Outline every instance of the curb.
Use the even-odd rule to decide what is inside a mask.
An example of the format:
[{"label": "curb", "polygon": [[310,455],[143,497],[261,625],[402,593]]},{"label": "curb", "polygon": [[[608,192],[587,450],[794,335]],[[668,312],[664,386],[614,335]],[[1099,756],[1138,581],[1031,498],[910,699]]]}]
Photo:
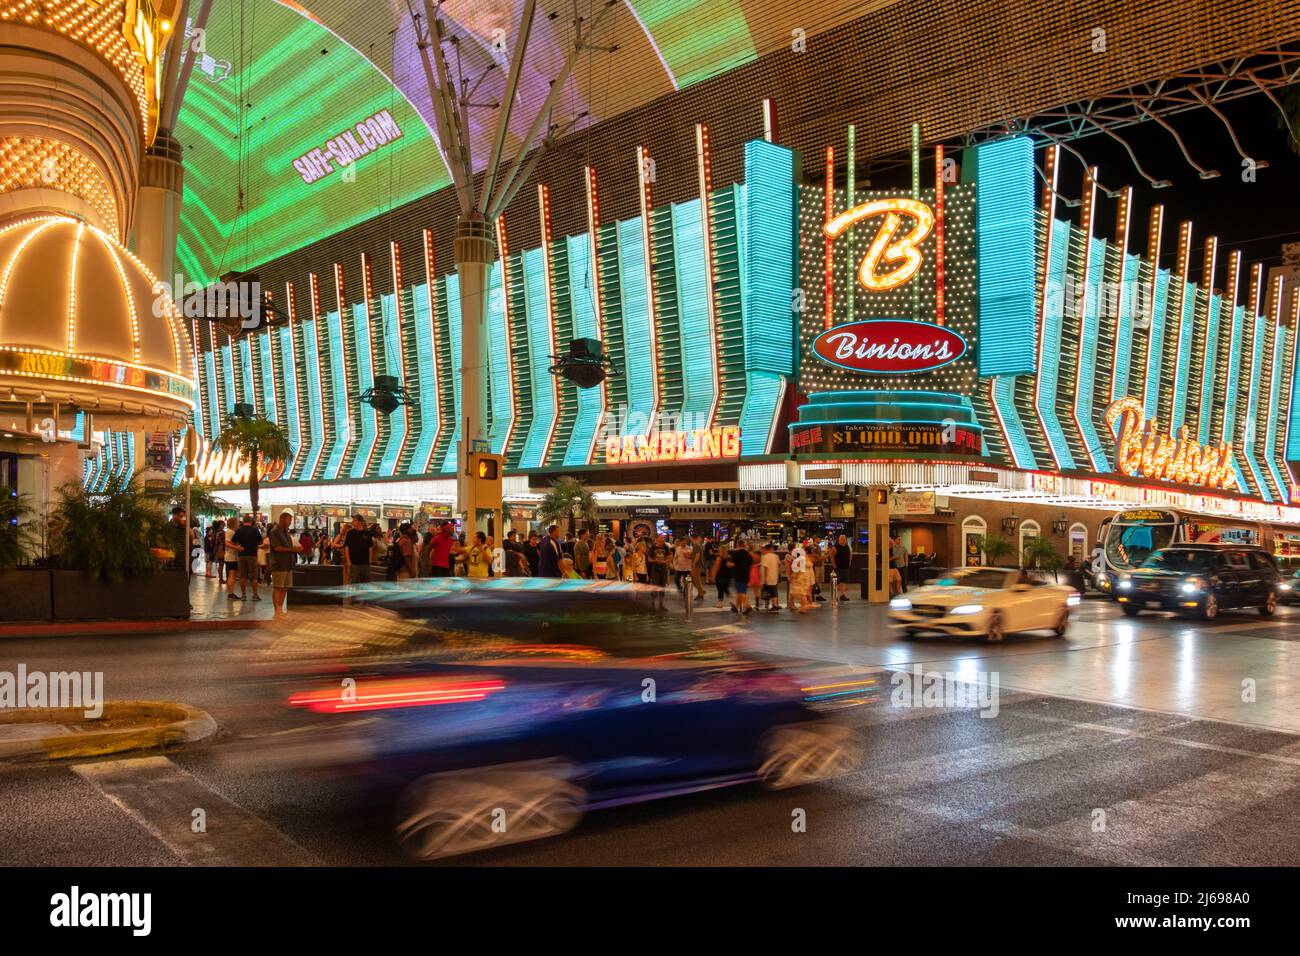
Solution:
[{"label": "curb", "polygon": [[184,619],[114,620],[67,622],[0,624],[0,638],[63,637],[153,633],[170,633],[190,631],[249,630],[266,625],[271,620],[244,619],[192,620]]},{"label": "curb", "polygon": [[[104,704],[103,718],[158,717],[171,719],[159,725],[84,732],[0,744],[0,757],[42,756],[50,760],[95,757],[137,750],[159,750],[171,745],[194,742],[211,736],[218,730],[215,720],[205,711],[180,703],[152,701],[115,701]],[[87,724],[81,708],[27,708],[7,713],[26,719],[4,720],[5,712],[0,712],[0,725],[30,723]]]}]

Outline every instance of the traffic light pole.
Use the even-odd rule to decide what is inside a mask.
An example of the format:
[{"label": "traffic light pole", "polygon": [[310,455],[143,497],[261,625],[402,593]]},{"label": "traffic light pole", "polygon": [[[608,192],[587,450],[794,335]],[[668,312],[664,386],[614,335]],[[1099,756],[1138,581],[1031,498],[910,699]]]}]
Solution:
[{"label": "traffic light pole", "polygon": [[459,371],[461,398],[460,420],[461,434],[458,455],[457,501],[466,532],[487,531],[492,509],[480,505],[476,491],[478,480],[471,467],[471,454],[488,450],[488,343],[487,316],[489,271],[495,256],[495,248],[486,217],[472,213],[458,220],[454,247],[459,284],[461,316],[461,361]]}]

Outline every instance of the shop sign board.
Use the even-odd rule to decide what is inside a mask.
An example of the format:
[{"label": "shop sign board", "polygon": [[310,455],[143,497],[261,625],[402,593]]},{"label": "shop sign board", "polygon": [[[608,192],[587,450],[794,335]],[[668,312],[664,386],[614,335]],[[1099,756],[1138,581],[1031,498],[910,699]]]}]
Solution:
[{"label": "shop sign board", "polygon": [[1134,397],[1124,397],[1113,403],[1107,410],[1106,422],[1119,436],[1116,458],[1118,470],[1129,476],[1230,490],[1237,486],[1230,448],[1225,444],[1203,446],[1189,435],[1189,430],[1184,426],[1176,436],[1165,432],[1159,422],[1146,419],[1142,403]]},{"label": "shop sign board", "polygon": [[966,353],[968,347],[965,338],[952,329],[932,323],[906,319],[872,319],[837,325],[823,331],[813,340],[812,349],[817,358],[826,363],[852,371],[875,375],[901,375],[932,371],[956,361]]},{"label": "shop sign board", "polygon": [[982,456],[982,433],[977,429],[954,423],[899,423],[882,422],[858,424],[832,423],[810,423],[793,427],[791,431],[791,448],[794,453],[842,453],[857,454],[878,452],[899,453],[942,453],[969,456]]},{"label": "shop sign board", "polygon": [[894,516],[927,515],[935,515],[935,496],[933,491],[921,491],[919,492],[892,492],[889,496],[889,515]]},{"label": "shop sign board", "polygon": [[670,508],[666,506],[635,506],[629,508],[629,518],[667,519],[670,515]]}]

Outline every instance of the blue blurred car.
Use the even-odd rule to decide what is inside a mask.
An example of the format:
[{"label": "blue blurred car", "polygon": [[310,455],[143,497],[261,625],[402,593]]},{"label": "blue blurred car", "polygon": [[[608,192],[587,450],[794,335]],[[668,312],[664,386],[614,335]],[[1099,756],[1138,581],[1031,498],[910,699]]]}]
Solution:
[{"label": "blue blurred car", "polygon": [[507,578],[494,580],[436,579],[356,587],[340,591],[365,602],[360,606],[318,610],[276,635],[282,669],[319,676],[290,697],[290,703],[347,725],[353,755],[330,769],[348,772],[396,805],[395,836],[407,854],[432,859],[565,832],[588,810],[757,780],[776,789],[828,779],[853,768],[855,756],[848,731],[809,709],[802,688],[776,664],[745,656],[733,642],[657,611],[654,589],[632,584]]}]

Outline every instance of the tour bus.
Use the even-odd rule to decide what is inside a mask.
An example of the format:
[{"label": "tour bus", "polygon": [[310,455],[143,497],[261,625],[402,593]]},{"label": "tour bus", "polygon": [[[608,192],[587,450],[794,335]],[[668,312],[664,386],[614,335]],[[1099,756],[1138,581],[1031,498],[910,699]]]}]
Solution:
[{"label": "tour bus", "polygon": [[1154,551],[1172,544],[1193,543],[1213,543],[1251,545],[1271,547],[1273,537],[1281,532],[1260,523],[1242,520],[1200,517],[1165,508],[1136,508],[1119,512],[1103,521],[1099,531],[1099,547],[1091,569],[1094,586],[1105,593],[1112,593],[1119,574],[1135,569]]}]

